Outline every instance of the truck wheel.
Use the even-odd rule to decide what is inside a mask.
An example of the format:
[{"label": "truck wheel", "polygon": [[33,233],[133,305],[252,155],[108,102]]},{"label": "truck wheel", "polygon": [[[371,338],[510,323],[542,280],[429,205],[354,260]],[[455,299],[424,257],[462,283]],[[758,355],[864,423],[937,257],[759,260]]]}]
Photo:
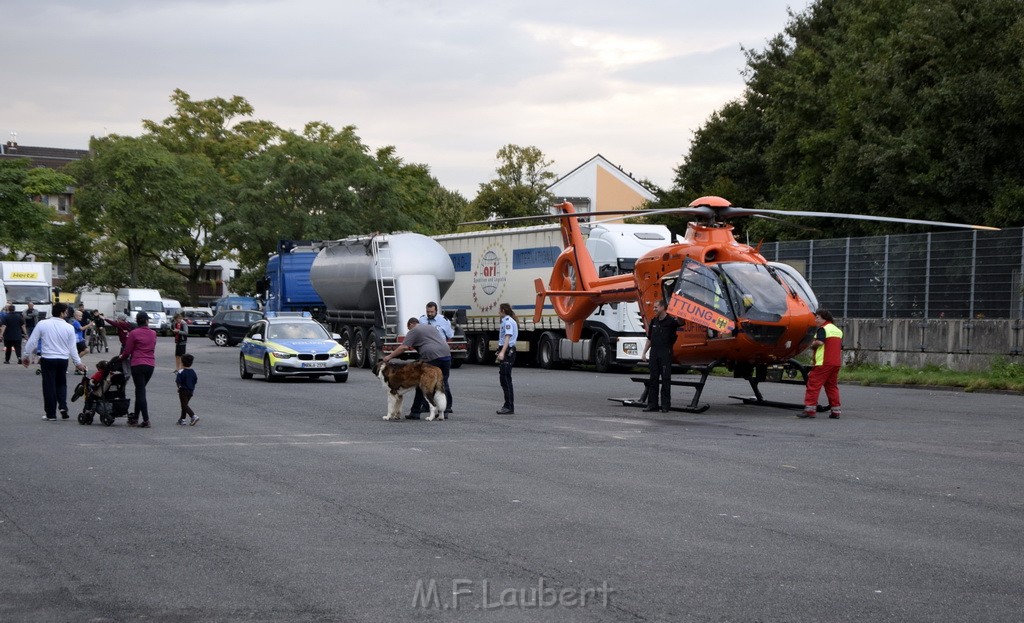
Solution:
[{"label": "truck wheel", "polygon": [[603,373],[610,372],[614,367],[614,353],[608,338],[603,335],[598,335],[594,340],[594,362],[598,372]]},{"label": "truck wheel", "polygon": [[247,371],[244,355],[240,355],[239,361],[239,365],[240,377],[243,379],[250,379],[254,376],[252,373]]},{"label": "truck wheel", "polygon": [[365,360],[366,368],[372,368],[376,365],[377,361],[381,355],[381,342],[375,330],[371,330],[367,333],[365,351],[366,351]]},{"label": "truck wheel", "polygon": [[550,333],[543,333],[539,340],[537,349],[536,362],[539,367],[543,369],[549,370],[556,367],[555,354],[555,337]]},{"label": "truck wheel", "polygon": [[339,342],[345,349],[351,353],[352,349],[352,332],[350,328],[346,326],[341,328],[338,332],[340,336]]},{"label": "truck wheel", "polygon": [[352,336],[352,347],[350,351],[351,363],[351,367],[360,368],[365,367],[366,359],[366,354],[364,337],[362,328],[356,328]]},{"label": "truck wheel", "polygon": [[488,346],[488,338],[484,335],[476,335],[471,337],[470,350],[470,358],[473,363],[484,365],[488,362],[488,357],[489,353]]}]

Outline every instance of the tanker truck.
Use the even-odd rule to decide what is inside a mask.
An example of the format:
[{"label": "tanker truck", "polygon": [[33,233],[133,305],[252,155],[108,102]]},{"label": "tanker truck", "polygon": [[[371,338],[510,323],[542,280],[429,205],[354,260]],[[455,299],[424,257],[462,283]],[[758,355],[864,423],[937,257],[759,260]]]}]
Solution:
[{"label": "tanker truck", "polygon": [[324,303],[310,282],[310,268],[318,253],[313,247],[314,241],[301,241],[283,240],[278,242],[278,252],[269,257],[264,277],[257,280],[256,287],[259,294],[264,297],[264,311],[283,312],[309,312],[314,318],[323,319]]},{"label": "tanker truck", "polygon": [[[310,268],[309,274],[310,282],[325,304],[324,322],[341,337],[340,341],[350,353],[352,367],[372,367],[380,357],[400,346],[406,332],[406,321],[411,317],[420,318],[428,302],[439,302],[454,280],[454,269],[448,255],[440,245],[429,237],[413,233],[396,233],[357,237],[313,244],[319,251]],[[453,358],[452,367],[458,368],[467,357],[466,340],[457,332],[455,338],[449,340]]]},{"label": "tanker truck", "polygon": [[[519,317],[520,327],[517,350],[542,368],[563,367],[576,363],[592,364],[602,373],[616,366],[631,367],[639,361],[646,338],[637,302],[601,305],[585,323],[582,339],[576,343],[567,339],[564,324],[550,304],[545,305],[539,323],[533,320],[536,292],[533,281],[538,278],[548,282],[555,261],[563,249],[559,225],[544,225],[443,235],[435,237],[451,257],[455,272],[455,282],[442,299],[443,308],[456,311],[468,344],[470,363],[487,363],[492,361],[497,345],[499,304],[508,302]],[[667,227],[658,225],[609,224],[582,225],[588,248],[601,277],[632,272],[636,259],[651,250],[672,243],[672,234]]]}]

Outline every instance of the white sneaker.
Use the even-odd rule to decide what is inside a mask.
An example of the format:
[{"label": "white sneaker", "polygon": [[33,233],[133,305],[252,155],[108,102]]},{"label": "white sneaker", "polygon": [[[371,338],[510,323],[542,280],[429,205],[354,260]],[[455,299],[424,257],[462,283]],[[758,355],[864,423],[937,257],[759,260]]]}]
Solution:
[{"label": "white sneaker", "polygon": [[190,419],[189,426],[193,426],[197,424],[199,420],[199,416],[191,416]]},{"label": "white sneaker", "polygon": [[183,426],[186,425],[186,420],[184,419],[180,419],[177,421],[177,425]]}]

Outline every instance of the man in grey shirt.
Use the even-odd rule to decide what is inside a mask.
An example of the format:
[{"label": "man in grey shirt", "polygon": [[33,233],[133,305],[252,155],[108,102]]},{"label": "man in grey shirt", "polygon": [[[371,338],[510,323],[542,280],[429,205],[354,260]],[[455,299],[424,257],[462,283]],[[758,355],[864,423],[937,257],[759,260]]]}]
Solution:
[{"label": "man in grey shirt", "polygon": [[[409,350],[416,350],[419,356],[419,360],[439,368],[442,372],[447,400],[447,405],[444,415],[447,420],[452,413],[452,397],[449,385],[449,377],[452,361],[450,348],[437,329],[433,326],[422,324],[415,318],[410,318],[407,323],[407,331],[402,344],[391,353],[382,359],[387,362]],[[411,411],[405,419],[420,419],[420,414],[428,410],[428,405],[421,391],[418,387]]]}]

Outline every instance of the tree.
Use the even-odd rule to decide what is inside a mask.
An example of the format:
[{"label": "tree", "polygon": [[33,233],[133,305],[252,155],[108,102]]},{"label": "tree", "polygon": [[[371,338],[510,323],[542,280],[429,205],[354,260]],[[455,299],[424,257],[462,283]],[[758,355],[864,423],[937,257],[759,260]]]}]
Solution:
[{"label": "tree", "polygon": [[64,173],[44,168],[32,168],[29,159],[1,159],[0,164],[0,247],[7,249],[7,254],[20,259],[27,254],[52,258],[55,249],[49,243],[53,226],[50,222],[54,214],[50,208],[32,200],[32,197],[63,193],[74,183],[73,179]]},{"label": "tree", "polygon": [[547,189],[558,177],[547,169],[554,163],[545,159],[543,154],[538,148],[531,146],[525,147],[509,144],[502,147],[496,154],[499,164],[496,170],[497,178],[481,184],[479,193],[470,204],[470,213],[474,219],[501,218],[546,214],[553,201],[553,197]]},{"label": "tree", "polygon": [[127,286],[137,287],[144,265],[175,249],[190,226],[207,176],[196,174],[196,161],[172,154],[150,137],[134,138],[112,135],[90,140],[90,155],[70,165],[79,184],[75,194],[76,224],[94,235],[102,250],[111,244],[125,251]]},{"label": "tree", "polygon": [[[743,98],[722,108],[698,132],[686,160],[677,171],[674,190],[690,199],[703,194],[722,194],[735,203],[757,207],[848,212],[1001,225],[1024,225],[1024,163],[1019,156],[1024,140],[1024,6],[1018,0],[996,0],[980,3],[963,0],[818,0],[800,14],[791,15],[790,24],[761,51],[747,52],[747,89]],[[821,227],[836,236],[901,231],[897,226],[833,220]],[[752,230],[793,236],[764,221],[745,224]]]},{"label": "tree", "polygon": [[233,254],[230,223],[237,218],[237,211],[232,201],[232,186],[239,182],[239,168],[244,161],[265,151],[269,145],[279,140],[282,134],[281,130],[270,122],[248,119],[255,111],[243,97],[221,98],[195,101],[183,90],[175,90],[171,97],[176,112],[159,123],[144,119],[143,126],[156,141],[172,153],[177,154],[190,182],[188,203],[179,215],[178,234],[173,245],[157,258],[163,267],[183,276],[188,283],[189,298],[194,305],[197,301],[199,281],[209,263]]},{"label": "tree", "polygon": [[308,123],[302,133],[284,132],[280,141],[241,164],[235,199],[236,217],[227,229],[245,270],[240,284],[251,284],[264,268],[268,255],[276,250],[280,239],[336,239],[353,235],[404,230],[429,232],[434,220],[436,192],[440,187],[425,165],[407,164],[397,157],[393,147],[382,148],[372,156],[351,125],[337,131],[327,123]]}]

